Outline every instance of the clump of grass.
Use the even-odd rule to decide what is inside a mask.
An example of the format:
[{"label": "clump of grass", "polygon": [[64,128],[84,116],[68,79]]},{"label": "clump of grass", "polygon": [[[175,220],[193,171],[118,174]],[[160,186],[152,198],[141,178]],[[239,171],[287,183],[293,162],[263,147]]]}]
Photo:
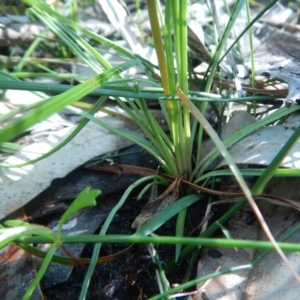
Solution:
[{"label": "clump of grass", "polygon": [[[65,79],[76,80],[81,83],[74,87],[56,84],[34,84],[19,80],[25,76],[20,71],[30,63],[28,57],[43,39],[39,37],[24,57],[15,67],[16,72],[1,72],[0,87],[40,91],[50,90],[60,94],[50,98],[42,93],[43,99],[33,106],[22,108],[29,111],[0,129],[0,143],[9,142],[36,123],[65,108],[84,117],[77,129],[69,138],[50,152],[38,159],[43,159],[61,147],[83,128],[88,120],[94,121],[101,126],[134,142],[153,155],[164,172],[175,177],[184,172],[186,180],[196,183],[209,179],[213,182],[215,177],[233,173],[246,198],[238,202],[216,222],[209,226],[198,238],[183,238],[186,212],[187,207],[205,196],[204,194],[182,194],[180,199],[168,207],[140,228],[131,236],[119,236],[111,237],[105,234],[114,215],[125,202],[131,191],[138,185],[154,179],[153,176],[143,178],[129,188],[109,216],[99,235],[88,237],[72,237],[72,242],[91,242],[96,244],[82,288],[80,299],[84,299],[97,261],[101,244],[115,239],[119,242],[130,243],[169,243],[176,244],[176,257],[164,269],[160,267],[158,278],[162,283],[162,294],[152,299],[159,299],[202,281],[230,271],[224,270],[188,282],[175,289],[170,289],[166,282],[164,271],[168,272],[195,249],[197,245],[218,245],[222,247],[249,247],[263,249],[275,249],[280,253],[284,250],[298,251],[298,245],[290,244],[277,244],[270,234],[252,197],[261,194],[267,183],[278,170],[280,163],[299,136],[299,129],[295,132],[270,165],[263,170],[251,169],[251,175],[260,176],[250,191],[243,178],[243,171],[238,168],[226,149],[259,128],[273,123],[294,111],[298,107],[282,108],[256,123],[245,128],[222,142],[204,116],[208,103],[221,103],[225,106],[232,101],[249,101],[250,98],[220,97],[210,93],[212,84],[223,55],[223,50],[228,36],[244,4],[244,1],[237,1],[231,12],[230,19],[218,43],[206,76],[201,82],[201,89],[191,89],[194,78],[188,71],[187,1],[166,0],[163,17],[159,18],[158,12],[163,10],[157,6],[157,1],[148,0],[147,3],[153,39],[158,61],[158,67],[138,54],[84,28],[76,23],[76,6],[70,5],[72,19],[65,17],[41,1],[32,1],[26,0],[26,4],[31,6],[30,13],[36,18],[41,20],[57,37],[62,45],[61,51],[69,55],[78,57],[88,66],[98,74],[89,79],[76,75],[66,75]],[[217,229],[248,201],[251,205],[273,244],[255,241],[221,240],[210,238]],[[108,96],[114,97],[117,103],[132,119],[143,132],[144,137],[124,130],[114,128],[92,116],[105,102]],[[177,215],[176,237],[148,237],[152,233],[174,215]],[[101,43],[117,53],[124,63],[114,67],[90,44]],[[168,126],[168,134],[163,130],[147,107],[147,99],[157,99]],[[40,60],[33,63],[35,68],[44,71],[27,73],[27,78],[45,76],[62,77],[44,64],[48,61]],[[71,106],[91,93],[101,97],[89,112]],[[208,172],[208,166],[217,159],[220,153],[228,163],[228,170]],[[204,130],[217,146],[203,157],[201,154]],[[137,76],[125,77],[122,72],[137,65],[146,76],[142,79]],[[10,229],[2,229],[3,233],[7,232],[11,238],[3,241],[2,246],[12,241],[20,241],[20,237],[29,235],[30,231],[22,231],[21,235],[10,234]],[[29,243],[34,241],[45,242],[42,238],[22,238],[22,243]],[[70,238],[61,236],[60,242],[70,242]],[[260,260],[256,260],[244,268],[251,268]],[[12,114],[2,116],[2,121],[8,120]],[[223,118],[221,110],[219,114],[219,121],[222,126]],[[58,65],[65,60],[55,60]],[[187,244],[185,248],[181,250],[181,244]],[[238,271],[243,267],[237,267],[232,271]],[[277,1],[272,1],[266,9]],[[297,231],[299,227],[295,227],[292,232]]]}]

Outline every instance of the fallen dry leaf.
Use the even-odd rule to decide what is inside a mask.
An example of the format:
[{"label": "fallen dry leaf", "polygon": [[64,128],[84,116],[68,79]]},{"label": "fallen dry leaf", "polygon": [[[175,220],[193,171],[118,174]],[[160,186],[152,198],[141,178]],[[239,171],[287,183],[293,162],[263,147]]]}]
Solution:
[{"label": "fallen dry leaf", "polygon": [[141,212],[136,218],[132,224],[132,228],[136,229],[138,228],[157,214],[163,209],[167,207],[170,204],[177,200],[179,196],[179,187],[184,175],[184,173],[183,173],[177,177],[176,178],[170,186],[159,196],[154,200],[150,202],[147,203],[143,208]]}]

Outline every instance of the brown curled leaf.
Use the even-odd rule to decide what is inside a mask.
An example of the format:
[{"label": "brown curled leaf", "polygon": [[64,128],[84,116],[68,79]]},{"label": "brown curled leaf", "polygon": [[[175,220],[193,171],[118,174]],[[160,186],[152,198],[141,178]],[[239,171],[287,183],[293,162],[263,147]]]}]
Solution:
[{"label": "brown curled leaf", "polygon": [[163,209],[165,208],[172,203],[176,201],[179,197],[179,187],[185,173],[183,173],[177,177],[176,178],[170,186],[159,196],[156,199],[152,201],[147,203],[143,208],[141,212],[136,218],[132,224],[132,228],[136,229],[138,228],[157,214]]}]

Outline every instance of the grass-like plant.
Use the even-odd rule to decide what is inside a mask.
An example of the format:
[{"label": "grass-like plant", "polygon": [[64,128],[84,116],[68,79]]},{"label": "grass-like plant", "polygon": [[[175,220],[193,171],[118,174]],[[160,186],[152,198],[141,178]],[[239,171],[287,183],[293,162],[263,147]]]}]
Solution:
[{"label": "grass-like plant", "polygon": [[[128,243],[155,243],[176,244],[176,257],[164,269],[160,267],[162,293],[152,299],[160,299],[204,280],[231,271],[238,271],[239,267],[229,270],[223,270],[186,283],[174,289],[170,289],[166,283],[164,271],[170,272],[177,262],[181,261],[199,245],[217,245],[221,247],[249,247],[267,250],[275,249],[283,256],[282,250],[299,251],[299,245],[276,243],[269,231],[253,199],[262,193],[266,185],[274,175],[299,176],[297,170],[279,171],[279,165],[299,136],[300,129],[297,129],[269,166],[264,169],[239,170],[226,149],[260,127],[272,124],[298,109],[298,107],[282,108],[254,124],[244,128],[222,142],[204,116],[208,103],[220,103],[225,105],[232,101],[251,101],[252,97],[238,98],[225,98],[210,93],[213,80],[222,59],[223,51],[229,34],[243,6],[249,6],[248,1],[237,1],[231,13],[229,21],[218,43],[207,74],[201,82],[201,88],[194,88],[196,80],[189,71],[188,60],[187,10],[188,0],[166,0],[162,19],[159,18],[158,0],[148,0],[147,4],[153,39],[158,61],[157,66],[133,51],[90,31],[79,25],[73,20],[63,16],[42,1],[36,0],[23,0],[29,7],[31,16],[44,22],[45,26],[54,33],[61,44],[61,53],[70,53],[79,58],[98,75],[88,79],[78,75],[63,75],[65,80],[76,80],[81,83],[75,86],[55,84],[29,83],[20,79],[43,76],[62,78],[62,75],[52,71],[46,64],[61,64],[65,59],[49,61],[45,60],[31,60],[30,55],[44,39],[39,36],[21,60],[16,62],[11,58],[7,58],[7,65],[13,65],[15,71],[8,74],[1,70],[0,88],[39,91],[44,99],[32,105],[19,108],[1,117],[0,121],[7,121],[14,114],[25,111],[22,116],[0,129],[0,144],[4,146],[32,126],[64,108],[85,117],[68,139],[38,159],[43,159],[61,147],[76,135],[89,120],[137,144],[155,157],[164,173],[176,177],[184,172],[185,179],[195,184],[226,175],[234,175],[246,198],[238,202],[215,223],[210,226],[197,238],[184,238],[183,234],[187,207],[205,196],[202,194],[182,194],[181,199],[172,204],[141,227],[131,236],[107,236],[106,232],[113,217],[119,208],[123,205],[131,191],[138,185],[154,179],[156,175],[143,178],[128,188],[123,197],[112,211],[98,236],[63,237],[59,235],[59,242],[90,242],[96,244],[82,288],[80,299],[84,299],[99,255],[101,244],[114,241]],[[217,239],[210,238],[217,229],[248,201],[252,207],[272,243],[254,241]],[[114,97],[117,104],[128,114],[143,133],[143,136],[111,127],[92,115],[103,105],[108,96]],[[13,241],[37,255],[44,256],[25,244],[34,242],[51,242],[48,237],[25,237],[30,234],[44,235],[39,231],[33,231],[25,226],[25,230],[16,233],[17,227],[2,230],[0,241],[1,246]],[[174,215],[177,215],[176,237],[150,237],[148,236]],[[164,131],[149,110],[147,106],[147,99],[156,99],[159,103],[168,127],[168,132]],[[91,44],[99,43],[116,52],[123,61],[121,65],[113,66]],[[71,106],[89,94],[101,96],[95,105],[88,111]],[[208,172],[208,168],[221,154],[228,163],[228,170],[212,171]],[[201,155],[204,131],[210,136],[216,147],[205,155]],[[143,78],[136,76],[129,77],[123,76],[122,72],[134,66],[138,66],[144,74]],[[259,176],[250,192],[242,175]],[[42,72],[23,72],[27,66],[33,66]],[[62,263],[71,263],[68,259],[55,257],[51,251],[51,257]],[[284,236],[283,240],[298,230],[299,226],[294,228]],[[42,93],[50,90],[59,95],[50,97]],[[251,268],[260,260],[258,259],[245,267]],[[277,1],[271,1],[264,11],[270,8]],[[71,5],[73,18],[76,18],[75,7]],[[219,123],[223,122],[222,112],[219,112]],[[16,167],[2,164],[1,167]],[[35,286],[42,277],[38,276]],[[55,247],[59,243],[54,239]],[[5,225],[16,225],[14,222]],[[181,250],[183,244],[188,245]],[[48,264],[50,256],[46,256]],[[24,164],[35,163],[31,161]],[[254,21],[249,22],[249,27]]]}]

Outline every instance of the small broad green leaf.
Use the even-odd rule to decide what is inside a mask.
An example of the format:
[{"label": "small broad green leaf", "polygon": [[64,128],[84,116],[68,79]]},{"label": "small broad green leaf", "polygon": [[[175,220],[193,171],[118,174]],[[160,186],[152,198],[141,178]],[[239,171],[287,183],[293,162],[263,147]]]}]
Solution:
[{"label": "small broad green leaf", "polygon": [[62,226],[68,218],[80,210],[87,207],[94,206],[96,205],[96,198],[101,194],[101,190],[95,189],[91,190],[91,188],[87,187],[80,193],[65,212],[61,218],[59,224],[59,228],[58,232],[60,233],[62,228]]}]

